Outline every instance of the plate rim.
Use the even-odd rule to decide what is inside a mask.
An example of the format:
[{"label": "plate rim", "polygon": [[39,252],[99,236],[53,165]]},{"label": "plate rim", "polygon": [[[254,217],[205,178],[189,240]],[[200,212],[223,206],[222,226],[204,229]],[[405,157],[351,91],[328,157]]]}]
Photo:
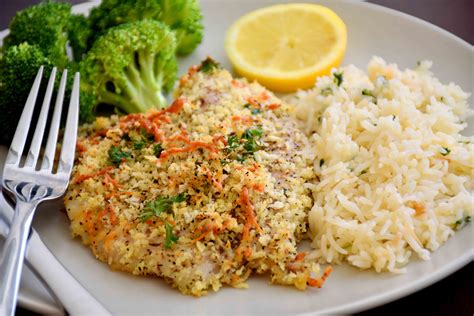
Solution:
[{"label": "plate rim", "polygon": [[[310,311],[302,315],[312,315],[324,313],[355,313],[377,307],[387,303],[397,301],[429,286],[443,279],[459,270],[474,261],[474,245],[471,245],[470,249],[455,261],[453,261],[434,272],[421,277],[416,281],[409,284],[378,295],[372,295],[354,302],[318,311]],[[474,46],[465,40],[445,29],[432,23],[404,12],[373,3],[363,1],[351,0],[332,0],[332,1],[364,8],[374,9],[384,14],[389,14],[398,18],[407,19],[423,27],[427,27],[433,31],[445,36],[461,45],[463,49],[467,49],[471,52],[471,56],[474,60]],[[19,305],[32,310],[36,310],[47,303],[28,295],[23,295],[19,294]],[[72,11],[78,13],[91,8],[99,4],[101,0],[92,0],[72,5]],[[2,42],[4,37],[8,35],[9,29],[0,30],[0,42]],[[260,2],[271,6],[273,2],[264,0]],[[203,2],[221,2],[213,0],[200,0]],[[255,0],[239,0],[241,2],[246,2],[251,3]],[[226,0],[229,2],[237,2],[238,0]],[[298,0],[288,0],[288,2],[298,2]],[[447,242],[451,241],[456,236],[452,236]],[[52,252],[55,257],[59,262],[59,258]],[[312,2],[318,2],[318,0],[309,0]],[[438,248],[437,252],[442,250]],[[57,308],[56,306],[50,308]]]}]

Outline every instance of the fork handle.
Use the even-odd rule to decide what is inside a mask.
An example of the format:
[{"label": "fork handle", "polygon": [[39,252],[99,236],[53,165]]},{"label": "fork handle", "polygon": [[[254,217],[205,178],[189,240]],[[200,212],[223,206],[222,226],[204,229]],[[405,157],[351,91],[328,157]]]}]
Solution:
[{"label": "fork handle", "polygon": [[19,286],[28,237],[33,217],[34,212],[38,203],[34,201],[27,203],[18,199],[16,204],[15,213],[10,230],[9,234],[5,243],[0,259],[0,315],[10,316],[14,315],[17,299]]}]

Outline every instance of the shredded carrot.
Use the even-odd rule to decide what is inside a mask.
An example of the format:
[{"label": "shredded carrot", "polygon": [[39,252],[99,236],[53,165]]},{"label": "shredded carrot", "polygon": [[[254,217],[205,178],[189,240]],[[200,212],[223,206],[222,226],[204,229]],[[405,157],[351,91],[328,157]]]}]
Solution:
[{"label": "shredded carrot", "polygon": [[199,68],[198,64],[193,66],[188,69],[188,74],[191,78],[197,71],[198,73]]},{"label": "shredded carrot", "polygon": [[251,97],[247,99],[247,102],[255,108],[259,108],[261,107],[260,103],[256,100],[253,98]]},{"label": "shredded carrot", "polygon": [[256,162],[254,162],[251,167],[248,168],[249,171],[254,172],[259,168],[260,168],[260,165]]},{"label": "shredded carrot", "polygon": [[104,216],[108,214],[108,212],[105,208],[104,210],[100,211],[97,216],[98,219],[100,219],[104,217]]},{"label": "shredded carrot", "polygon": [[224,135],[220,134],[213,136],[213,139],[212,140],[214,144],[217,144],[220,140],[226,147],[227,145],[227,141]]},{"label": "shredded carrot", "polygon": [[72,181],[73,184],[77,184],[81,183],[86,180],[94,177],[106,174],[111,171],[114,167],[113,166],[109,166],[107,167],[102,169],[94,173],[90,174],[78,174]]},{"label": "shredded carrot", "polygon": [[163,111],[165,111],[169,113],[177,113],[181,110],[184,105],[184,99],[182,98],[178,98],[171,104],[172,105]]},{"label": "shredded carrot", "polygon": [[244,116],[239,116],[235,115],[231,118],[233,122],[235,122],[240,121],[247,124],[251,124],[255,121],[254,120],[252,117]]},{"label": "shredded carrot", "polygon": [[104,240],[104,247],[107,252],[109,252],[111,251],[110,246],[111,248],[111,242],[116,238],[117,234],[116,230],[113,230],[108,233]]},{"label": "shredded carrot", "polygon": [[166,141],[168,143],[175,141],[181,141],[188,144],[191,142],[186,134],[181,133],[181,134],[176,135],[168,138]]},{"label": "shredded carrot", "polygon": [[246,218],[246,222],[243,230],[242,241],[248,241],[250,238],[250,230],[252,227],[256,228],[260,233],[262,230],[258,223],[255,215],[254,208],[249,198],[249,193],[247,187],[243,187],[239,198],[237,202],[241,208],[245,211]]},{"label": "shredded carrot", "polygon": [[85,153],[83,152],[87,151],[87,147],[85,145],[78,141],[76,144],[76,150],[80,153]]},{"label": "shredded carrot", "polygon": [[109,213],[109,217],[111,224],[115,225],[116,223],[117,225],[118,220],[115,214],[115,212],[112,206],[112,204],[108,204],[106,208],[107,209]]},{"label": "shredded carrot", "polygon": [[257,184],[253,184],[252,187],[255,190],[259,192],[263,192],[265,187],[265,185],[260,183],[255,183]]},{"label": "shredded carrot", "polygon": [[217,150],[213,144],[203,142],[199,141],[190,141],[187,146],[178,148],[174,147],[175,148],[170,148],[165,150],[161,153],[160,158],[161,161],[165,160],[171,155],[180,153],[191,152],[198,149],[206,149],[212,152],[217,152]]},{"label": "shredded carrot", "polygon": [[301,252],[297,254],[295,258],[295,262],[302,262],[304,259],[306,255],[306,252]]},{"label": "shredded carrot", "polygon": [[270,95],[266,92],[268,91],[263,91],[259,96],[259,98],[263,101],[268,101],[266,100],[270,99]]},{"label": "shredded carrot", "polygon": [[323,274],[320,278],[315,279],[313,278],[309,278],[307,282],[308,285],[312,287],[314,287],[321,288],[333,270],[334,269],[330,266],[327,266]]},{"label": "shredded carrot", "polygon": [[209,182],[215,187],[218,192],[222,191],[223,187],[222,182],[217,179],[213,175],[209,169],[207,169],[206,174]]},{"label": "shredded carrot", "polygon": [[246,84],[238,80],[233,79],[231,82],[232,86],[239,88],[243,88],[247,86]]},{"label": "shredded carrot", "polygon": [[105,173],[105,179],[104,177],[105,183],[109,183],[112,184],[113,187],[118,188],[122,187],[122,185],[120,183],[107,173]]},{"label": "shredded carrot", "polygon": [[213,227],[213,225],[209,224],[206,224],[204,228],[203,227],[199,227],[198,231],[199,230],[204,232],[199,236],[192,241],[196,242],[203,239],[211,232],[216,230],[218,228]]},{"label": "shredded carrot", "polygon": [[275,110],[279,108],[281,105],[282,104],[273,103],[267,106],[267,108],[271,110]]},{"label": "shredded carrot", "polygon": [[184,86],[188,81],[188,77],[187,75],[183,75],[179,80],[179,84],[180,86]]},{"label": "shredded carrot", "polygon": [[98,131],[94,134],[93,138],[94,136],[94,138],[99,137],[105,137],[108,131],[108,129],[102,129]]},{"label": "shredded carrot", "polygon": [[162,141],[164,133],[159,127],[161,122],[169,123],[172,120],[167,116],[165,111],[155,111],[150,113],[146,116],[140,113],[136,114],[130,114],[121,118],[120,121],[120,125],[121,129],[125,132],[134,127],[140,127],[144,129],[147,133],[154,136],[155,141]]}]

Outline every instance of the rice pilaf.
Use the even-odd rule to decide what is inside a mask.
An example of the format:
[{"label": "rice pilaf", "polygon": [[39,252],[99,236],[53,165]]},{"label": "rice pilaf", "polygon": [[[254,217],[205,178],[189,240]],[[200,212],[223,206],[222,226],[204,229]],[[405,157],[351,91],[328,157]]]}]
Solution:
[{"label": "rice pilaf", "polygon": [[474,137],[466,137],[459,134],[467,125],[463,120],[472,113],[467,102],[469,95],[452,83],[443,85],[430,71],[431,62],[423,61],[414,69],[399,70],[396,64],[389,64],[375,56],[369,63],[367,73],[351,65],[334,71],[332,75],[320,78],[312,90],[298,92],[291,100],[297,107],[297,116],[304,121],[304,131],[312,136],[316,157],[313,168],[319,177],[319,182],[304,185],[312,190],[315,203],[309,214],[309,222],[314,250],[311,256],[323,262],[336,263],[348,262],[359,268],[373,268],[377,271],[403,272],[413,253],[425,260],[451,236],[474,216]]}]

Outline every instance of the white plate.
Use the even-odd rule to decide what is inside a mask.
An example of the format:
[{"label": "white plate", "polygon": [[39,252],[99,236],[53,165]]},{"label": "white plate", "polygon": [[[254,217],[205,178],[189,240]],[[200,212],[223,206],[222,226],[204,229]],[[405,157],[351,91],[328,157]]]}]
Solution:
[{"label": "white plate", "polygon": [[[171,288],[163,281],[155,278],[135,277],[125,273],[111,271],[108,266],[94,259],[90,251],[77,240],[72,240],[68,228],[68,219],[54,206],[38,212],[34,225],[49,248],[79,281],[111,311],[116,315],[145,314],[157,314],[170,315],[191,313],[204,315],[225,314],[261,314],[276,315],[326,313],[351,313],[373,307],[402,297],[427,286],[447,276],[471,261],[474,253],[473,238],[474,229],[472,224],[458,233],[436,252],[430,261],[414,260],[408,267],[408,273],[402,275],[380,274],[370,271],[361,271],[349,266],[337,266],[323,289],[311,289],[301,292],[289,287],[271,286],[265,276],[252,277],[247,290],[228,288],[201,298],[186,296]],[[372,55],[378,55],[390,62],[396,62],[402,67],[413,67],[419,59],[433,60],[435,75],[443,82],[454,81],[466,91],[473,92],[473,76],[474,54],[473,47],[455,36],[433,25],[402,13],[367,3],[354,2],[318,1],[334,10],[344,21],[348,28],[348,46],[344,64],[352,63],[364,68]],[[222,63],[224,67],[230,68],[223,47],[224,35],[230,24],[243,14],[260,7],[283,1],[235,1],[201,0],[205,26],[205,40],[192,55],[180,61],[180,73],[184,73],[190,65],[197,63],[209,54]],[[87,12],[93,4],[85,3],[74,7],[75,12]],[[467,134],[474,134],[474,123],[471,118]]]}]

